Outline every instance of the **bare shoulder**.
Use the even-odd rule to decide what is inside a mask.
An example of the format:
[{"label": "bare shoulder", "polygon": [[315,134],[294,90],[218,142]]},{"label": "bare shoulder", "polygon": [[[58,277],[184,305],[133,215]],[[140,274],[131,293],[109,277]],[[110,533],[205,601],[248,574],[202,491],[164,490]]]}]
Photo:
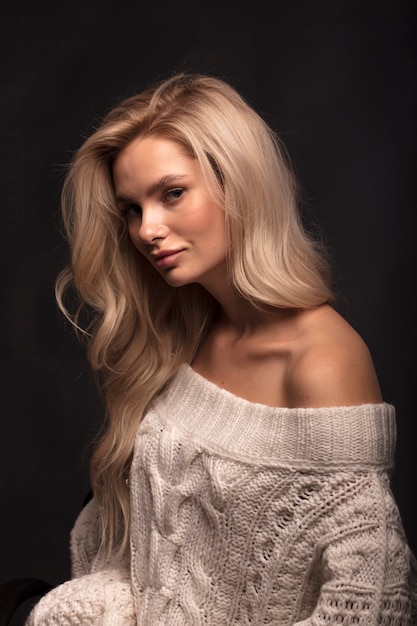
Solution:
[{"label": "bare shoulder", "polygon": [[294,352],[288,372],[287,385],[289,400],[293,406],[312,407],[335,406],[346,406],[381,402],[382,398],[371,354],[365,342],[355,329],[338,313],[330,306],[325,305],[304,314],[301,319],[301,332],[298,347]]}]

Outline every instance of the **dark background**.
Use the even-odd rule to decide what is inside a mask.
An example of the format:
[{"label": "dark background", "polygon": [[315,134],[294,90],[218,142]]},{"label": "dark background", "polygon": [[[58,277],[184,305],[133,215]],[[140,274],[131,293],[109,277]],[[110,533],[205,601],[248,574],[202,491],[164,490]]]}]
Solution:
[{"label": "dark background", "polygon": [[179,69],[210,72],[230,80],[268,121],[285,141],[304,190],[306,216],[319,223],[333,257],[342,312],[365,339],[373,354],[385,400],[397,407],[398,441],[393,487],[411,546],[417,553],[416,471],[414,370],[416,343],[414,294],[416,250],[415,205],[416,101],[413,3],[402,0],[339,0],[255,2],[230,1],[112,2],[89,1],[62,3],[15,2],[1,21],[0,145],[1,259],[1,290],[0,466],[1,496],[0,581],[19,576],[42,576],[55,584],[69,578],[68,534],[88,489],[88,447],[102,416],[102,407],[85,360],[84,351],[56,308],[53,292],[54,280],[67,255],[59,230],[58,210],[64,163],[114,102]]}]

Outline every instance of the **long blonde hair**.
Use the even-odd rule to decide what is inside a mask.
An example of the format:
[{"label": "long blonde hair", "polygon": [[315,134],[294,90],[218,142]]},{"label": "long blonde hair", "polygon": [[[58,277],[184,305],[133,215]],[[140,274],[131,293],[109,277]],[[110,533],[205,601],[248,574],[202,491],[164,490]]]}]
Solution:
[{"label": "long blonde hair", "polygon": [[[194,284],[175,289],[169,286],[131,244],[124,221],[116,206],[112,175],[112,164],[119,153],[136,137],[156,134],[180,142],[200,164],[208,182],[224,208],[228,236],[230,280],[238,292],[258,307],[308,308],[333,300],[329,282],[329,265],[320,243],[303,228],[297,206],[296,183],[284,148],[273,131],[233,87],[218,78],[202,75],[179,74],[124,100],[110,111],[96,130],[84,141],[69,165],[62,191],[62,220],[71,253],[70,262],[57,278],[56,295],[59,307],[87,339],[87,355],[93,370],[98,372],[106,406],[106,422],[91,459],[91,479],[100,514],[103,546],[109,551],[128,549],[130,508],[127,482],[137,428],[152,399],[163,389],[182,363],[191,361],[202,339],[212,325],[217,306],[213,298],[198,285]],[[71,286],[79,299],[76,308],[70,311],[65,302]]]}]

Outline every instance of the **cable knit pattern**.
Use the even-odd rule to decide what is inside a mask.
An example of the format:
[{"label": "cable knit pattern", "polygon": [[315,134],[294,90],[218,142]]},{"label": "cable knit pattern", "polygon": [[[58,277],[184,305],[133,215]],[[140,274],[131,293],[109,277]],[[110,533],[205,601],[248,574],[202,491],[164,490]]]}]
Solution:
[{"label": "cable knit pattern", "polygon": [[398,513],[389,488],[388,473],[392,466],[395,438],[395,411],[389,404],[319,409],[273,408],[243,400],[205,380],[185,365],[168,389],[156,402],[142,424],[137,437],[131,476],[133,517],[132,536],[132,577],[137,599],[138,624],[149,626],[174,624],[251,626],[268,624],[272,626],[342,624],[347,625],[410,624],[411,603],[408,586],[410,558]]},{"label": "cable knit pattern", "polygon": [[[135,604],[137,626],[330,626],[412,626],[416,589],[415,561],[407,545],[399,514],[390,490],[389,480],[395,445],[395,409],[389,404],[381,404],[315,409],[275,408],[247,401],[215,386],[184,364],[165,392],[154,403],[138,430],[130,479],[132,513],[130,578]],[[96,557],[95,504],[93,500],[80,515],[71,537],[74,580],[47,594],[62,593],[60,602],[72,603],[73,591],[70,586],[82,580],[86,617],[99,575],[113,588],[114,606],[126,603],[125,625],[131,625],[131,601]],[[105,609],[102,601],[95,621],[61,621],[39,615],[27,626],[120,624],[116,621],[99,621]],[[130,588],[127,564],[123,582]]]}]

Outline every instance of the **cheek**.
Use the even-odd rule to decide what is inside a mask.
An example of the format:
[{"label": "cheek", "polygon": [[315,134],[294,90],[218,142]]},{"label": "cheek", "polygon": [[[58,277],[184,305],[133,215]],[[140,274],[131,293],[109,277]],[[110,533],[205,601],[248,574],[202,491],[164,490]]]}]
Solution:
[{"label": "cheek", "polygon": [[226,229],[225,214],[223,210],[217,206],[215,206],[207,222],[207,230],[212,232],[214,237],[218,239],[220,245],[224,244],[226,240]]},{"label": "cheek", "polygon": [[226,230],[225,223],[225,214],[223,209],[215,203],[211,201],[206,204],[203,211],[197,211],[194,217],[193,226],[197,232],[199,230],[216,237],[222,237]]},{"label": "cheek", "polygon": [[137,250],[143,254],[144,252],[144,247],[138,235],[138,225],[137,225],[132,221],[130,221],[127,226],[128,234],[128,236],[133,245]]}]

